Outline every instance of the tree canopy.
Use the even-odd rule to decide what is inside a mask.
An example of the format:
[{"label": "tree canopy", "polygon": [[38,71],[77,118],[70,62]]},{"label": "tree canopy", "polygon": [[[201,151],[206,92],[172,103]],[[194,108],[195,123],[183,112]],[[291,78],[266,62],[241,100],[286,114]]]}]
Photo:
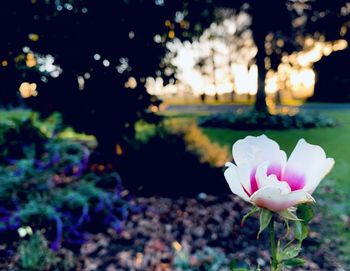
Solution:
[{"label": "tree canopy", "polygon": [[[260,110],[266,110],[264,90],[264,83],[266,74],[265,59],[270,58],[271,69],[277,67],[283,53],[303,47],[303,37],[310,35],[332,40],[340,37],[348,39],[349,13],[349,3],[345,1],[334,1],[330,3],[320,0],[311,1],[253,0],[249,1],[201,0],[173,1],[161,0],[149,1],[141,0],[107,1],[77,0],[9,0],[3,2],[0,17],[2,41],[0,45],[0,103],[5,106],[22,104],[33,108],[45,114],[57,111],[62,113],[67,123],[82,131],[96,135],[101,147],[114,151],[111,145],[123,144],[134,135],[134,124],[138,119],[155,120],[152,111],[156,111],[160,101],[146,92],[144,84],[148,76],[162,76],[168,80],[162,60],[166,51],[166,42],[174,39],[189,40],[203,32],[217,17],[217,8],[229,8],[233,10],[244,10],[253,16],[251,28],[258,51],[255,59],[259,72],[259,87],[256,108]],[[272,34],[273,51],[269,52],[266,48],[266,38]]]}]

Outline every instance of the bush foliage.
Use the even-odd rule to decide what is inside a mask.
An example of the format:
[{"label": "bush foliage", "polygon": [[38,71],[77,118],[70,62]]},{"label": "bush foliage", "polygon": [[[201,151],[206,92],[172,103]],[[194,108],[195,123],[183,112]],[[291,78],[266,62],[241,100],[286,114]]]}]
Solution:
[{"label": "bush foliage", "polygon": [[332,127],[336,125],[335,120],[325,115],[315,112],[300,112],[297,114],[292,115],[286,114],[278,114],[274,115],[256,111],[254,110],[238,111],[234,113],[226,113],[208,116],[200,117],[198,121],[199,125],[205,127],[209,127],[226,128],[240,130],[266,130],[301,129],[325,127]]},{"label": "bush foliage", "polygon": [[96,172],[87,172],[90,150],[84,143],[68,139],[61,139],[57,136],[60,129],[58,116],[41,120],[38,115],[30,111],[18,110],[8,112],[4,111],[0,112],[1,117],[0,128],[0,207],[0,230],[1,240],[10,244],[18,240],[17,230],[28,226],[35,231],[44,229],[51,248],[55,250],[67,244],[80,246],[84,241],[85,232],[100,231],[109,228],[113,228],[119,233],[122,229],[122,225],[132,207],[129,203],[126,192],[117,173]]},{"label": "bush foliage", "polygon": [[[128,180],[127,186],[135,193],[140,193],[149,195],[176,196],[196,196],[202,192],[213,194],[225,193],[227,190],[227,185],[223,177],[222,168],[225,162],[229,160],[229,153],[227,149],[211,142],[198,127],[195,123],[185,123],[173,121],[164,121],[163,125],[151,128],[149,125],[143,128],[138,127],[138,131],[146,134],[137,137],[142,141],[137,141],[133,146],[133,150],[122,157],[119,171],[123,178]],[[208,182],[205,180],[211,180],[214,182]]]}]

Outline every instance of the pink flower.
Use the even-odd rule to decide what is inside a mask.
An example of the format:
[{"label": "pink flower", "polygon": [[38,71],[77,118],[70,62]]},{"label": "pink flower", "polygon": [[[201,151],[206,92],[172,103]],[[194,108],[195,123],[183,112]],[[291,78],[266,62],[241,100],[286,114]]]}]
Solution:
[{"label": "pink flower", "polygon": [[224,174],[232,192],[247,201],[259,207],[268,209],[275,212],[281,211],[302,203],[315,201],[311,195],[324,177],[330,171],[334,164],[334,158],[327,158],[323,149],[319,146],[309,144],[304,139],[300,139],[288,160],[285,152],[281,150],[278,144],[264,135],[256,137],[249,136],[236,142],[233,146],[233,156],[235,163],[226,163],[227,168]]}]

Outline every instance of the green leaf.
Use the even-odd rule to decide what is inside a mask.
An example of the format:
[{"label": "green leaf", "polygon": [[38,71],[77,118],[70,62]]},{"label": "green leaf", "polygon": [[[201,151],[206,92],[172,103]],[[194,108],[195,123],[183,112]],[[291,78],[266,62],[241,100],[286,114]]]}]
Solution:
[{"label": "green leaf", "polygon": [[241,221],[241,225],[242,227],[244,223],[247,218],[248,218],[260,210],[261,209],[255,206],[252,210],[245,215],[244,216]]},{"label": "green leaf", "polygon": [[287,209],[279,212],[277,213],[283,218],[289,220],[299,221],[302,220],[297,217],[297,216]]},{"label": "green leaf", "polygon": [[[236,259],[233,259],[230,263],[230,271],[248,271],[251,269],[249,269],[247,265],[247,267],[243,267],[241,262],[240,264]],[[246,264],[243,265],[246,266]]]},{"label": "green leaf", "polygon": [[288,259],[283,261],[284,264],[288,266],[297,267],[295,266],[300,266],[304,265],[306,261],[304,259],[298,258],[294,258],[292,259]]},{"label": "green leaf", "polygon": [[297,239],[299,241],[303,240],[302,239],[302,223],[299,221],[295,221],[293,231],[294,231],[294,235],[295,239]]},{"label": "green leaf", "polygon": [[273,214],[270,210],[266,209],[261,209],[260,218],[260,228],[258,233],[257,238],[259,238],[260,233],[264,231],[269,224],[271,220]]},{"label": "green leaf", "polygon": [[301,249],[301,245],[299,244],[295,244],[297,245],[291,245],[285,248],[282,253],[282,259],[284,260],[288,260],[293,258],[297,256],[299,253]]},{"label": "green leaf", "polygon": [[295,239],[296,239],[300,242],[302,242],[308,235],[308,229],[306,225],[301,221],[294,221],[294,226],[293,231],[294,229],[294,235]]},{"label": "green leaf", "polygon": [[311,204],[307,204],[305,203],[300,205],[299,205],[297,210],[297,214],[299,218],[303,220],[305,224],[307,224],[311,221],[314,216],[314,211]]},{"label": "green leaf", "polygon": [[283,260],[282,257],[281,245],[281,241],[282,240],[278,239],[277,244],[276,254],[276,258],[277,262],[281,262]]},{"label": "green leaf", "polygon": [[286,226],[286,233],[284,237],[282,238],[287,238],[290,232],[289,221],[288,219],[283,218],[284,221]]}]

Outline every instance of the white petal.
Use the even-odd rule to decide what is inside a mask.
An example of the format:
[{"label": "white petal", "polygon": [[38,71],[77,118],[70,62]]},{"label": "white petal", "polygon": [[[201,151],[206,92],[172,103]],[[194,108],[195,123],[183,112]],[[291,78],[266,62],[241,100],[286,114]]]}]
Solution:
[{"label": "white petal", "polygon": [[237,168],[234,164],[230,163],[226,163],[226,167],[227,165],[229,167],[225,170],[224,175],[227,181],[232,192],[233,193],[237,195],[243,199],[247,201],[249,201],[249,197],[245,191],[244,190],[241,181],[242,179]]},{"label": "white petal", "polygon": [[252,171],[256,169],[258,165],[262,164],[264,162],[269,161],[271,167],[277,167],[279,171],[283,168],[286,162],[286,156],[285,152],[281,150],[278,144],[264,135],[262,135],[257,137],[249,136],[243,139],[237,141],[233,146],[233,157],[235,162],[237,166],[244,164],[250,164]]},{"label": "white petal", "polygon": [[259,189],[264,187],[267,186],[275,187],[280,189],[282,194],[290,193],[291,191],[290,187],[289,187],[288,183],[281,181],[277,179],[276,175],[271,175],[267,176],[267,172],[269,164],[270,163],[266,162],[258,166],[256,173],[256,179]]},{"label": "white petal", "polygon": [[324,160],[323,164],[319,166],[319,170],[309,177],[305,186],[303,189],[304,190],[311,194],[312,194],[317,187],[321,181],[330,171],[333,167],[335,162],[333,158],[326,158],[328,159]]},{"label": "white petal", "polygon": [[310,194],[302,190],[294,191],[286,194],[282,194],[282,190],[278,188],[270,186],[265,186],[257,191],[251,196],[250,201],[259,207],[265,208],[275,212],[281,211],[299,204],[307,202],[314,202],[314,200]]},{"label": "white petal", "polygon": [[334,161],[332,162],[333,159],[327,161],[325,152],[320,146],[314,145],[307,143],[304,139],[300,139],[288,160],[283,174],[282,179],[288,182],[293,190],[304,188],[305,191],[312,193],[317,186],[321,180],[329,171],[333,165]]}]

